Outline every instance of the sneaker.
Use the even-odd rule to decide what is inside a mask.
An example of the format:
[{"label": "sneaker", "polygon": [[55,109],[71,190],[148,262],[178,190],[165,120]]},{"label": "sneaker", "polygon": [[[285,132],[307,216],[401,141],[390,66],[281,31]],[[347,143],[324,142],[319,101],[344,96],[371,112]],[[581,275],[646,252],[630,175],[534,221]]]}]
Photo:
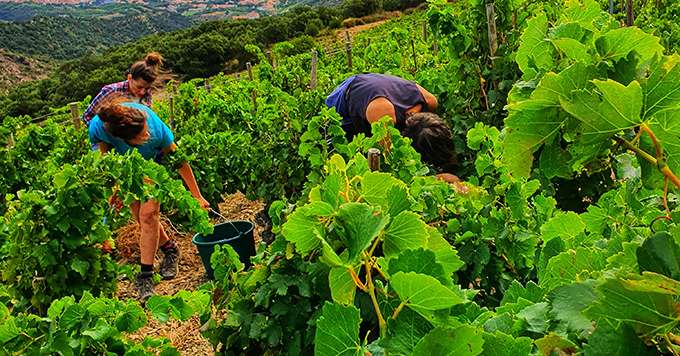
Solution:
[{"label": "sneaker", "polygon": [[160,265],[160,273],[161,277],[165,280],[174,279],[178,272],[178,265],[180,257],[179,249],[174,248],[164,253],[164,257]]},{"label": "sneaker", "polygon": [[150,296],[154,295],[154,291],[153,272],[138,272],[135,283],[135,287],[137,290],[140,300],[144,303]]}]

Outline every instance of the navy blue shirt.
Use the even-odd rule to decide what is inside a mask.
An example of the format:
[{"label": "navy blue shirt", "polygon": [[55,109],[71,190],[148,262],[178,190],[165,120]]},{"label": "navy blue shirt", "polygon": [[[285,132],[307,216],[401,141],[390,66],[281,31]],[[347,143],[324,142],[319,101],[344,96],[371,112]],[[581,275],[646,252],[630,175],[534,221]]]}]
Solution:
[{"label": "navy blue shirt", "polygon": [[366,109],[373,100],[383,97],[390,101],[394,106],[396,115],[396,128],[400,130],[404,128],[407,111],[417,105],[421,104],[423,112],[427,110],[427,103],[416,83],[397,77],[387,75],[370,73],[357,75],[347,79],[327,98],[326,103],[328,107],[335,107],[336,111],[343,117],[342,126],[349,141],[358,133],[363,133],[367,136],[371,136],[371,125],[366,118]]}]

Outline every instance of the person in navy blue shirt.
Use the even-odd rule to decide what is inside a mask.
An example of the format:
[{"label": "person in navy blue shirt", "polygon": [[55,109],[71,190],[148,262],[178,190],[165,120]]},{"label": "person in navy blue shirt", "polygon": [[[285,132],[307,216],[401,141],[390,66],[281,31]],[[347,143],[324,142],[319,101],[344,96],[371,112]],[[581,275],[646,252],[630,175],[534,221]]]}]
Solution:
[{"label": "person in navy blue shirt", "polygon": [[386,116],[391,117],[393,123],[403,136],[411,138],[413,147],[420,153],[422,160],[436,167],[440,172],[437,177],[455,185],[458,190],[466,190],[460,183],[458,177],[453,174],[458,165],[450,129],[440,117],[433,113],[438,105],[436,97],[418,84],[398,77],[382,74],[366,73],[350,77],[338,86],[327,98],[325,102],[328,107],[334,108],[343,119],[341,124],[347,139],[351,141],[356,135],[362,133],[367,136],[371,136],[371,124]]},{"label": "person in navy blue shirt", "polygon": [[[112,150],[119,154],[124,154],[131,150],[136,150],[146,159],[158,160],[164,155],[176,150],[173,133],[165,123],[148,107],[142,104],[122,101],[125,99],[117,99],[103,106],[89,124],[89,137],[91,144],[97,145],[102,154]],[[135,285],[141,300],[145,300],[153,294],[153,267],[154,257],[159,246],[164,255],[160,268],[160,274],[165,279],[171,279],[176,276],[180,257],[178,248],[169,237],[160,223],[160,205],[158,201],[150,200],[145,202],[136,201],[130,207],[133,215],[141,228],[140,247],[141,273],[138,274]],[[203,208],[208,209],[209,203],[202,197],[191,168],[187,162],[183,162],[179,169],[179,173],[189,190]]]}]

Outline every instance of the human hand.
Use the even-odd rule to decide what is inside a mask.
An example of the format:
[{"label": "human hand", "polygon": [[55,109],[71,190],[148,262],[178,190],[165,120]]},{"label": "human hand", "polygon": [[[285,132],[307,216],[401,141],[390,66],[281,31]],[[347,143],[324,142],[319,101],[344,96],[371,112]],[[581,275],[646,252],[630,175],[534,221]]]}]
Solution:
[{"label": "human hand", "polygon": [[200,196],[196,198],[201,208],[207,211],[210,209],[210,203],[205,199],[201,196]]},{"label": "human hand", "polygon": [[448,173],[442,173],[435,176],[439,179],[453,185],[456,191],[461,194],[465,194],[469,193],[469,189],[465,184],[465,183],[460,180],[460,178],[455,175]]}]

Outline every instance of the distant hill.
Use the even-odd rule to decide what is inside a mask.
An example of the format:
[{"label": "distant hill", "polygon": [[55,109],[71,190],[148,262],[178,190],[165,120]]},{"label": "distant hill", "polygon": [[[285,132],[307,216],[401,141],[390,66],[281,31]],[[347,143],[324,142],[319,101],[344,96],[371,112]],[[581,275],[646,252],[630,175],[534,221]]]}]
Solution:
[{"label": "distant hill", "polygon": [[12,87],[21,83],[46,78],[50,71],[53,69],[51,64],[33,59],[23,55],[19,55],[0,50],[0,93],[4,93]]},{"label": "distant hill", "polygon": [[29,55],[61,60],[77,58],[89,53],[99,53],[106,48],[130,42],[145,36],[161,32],[168,32],[189,27],[193,23],[189,18],[172,12],[165,12],[161,13],[138,7],[136,11],[128,11],[124,14],[114,13],[100,17],[78,17],[70,15],[58,17],[54,16],[50,17],[42,16],[36,17],[27,22],[0,23],[0,47],[10,51]]}]

